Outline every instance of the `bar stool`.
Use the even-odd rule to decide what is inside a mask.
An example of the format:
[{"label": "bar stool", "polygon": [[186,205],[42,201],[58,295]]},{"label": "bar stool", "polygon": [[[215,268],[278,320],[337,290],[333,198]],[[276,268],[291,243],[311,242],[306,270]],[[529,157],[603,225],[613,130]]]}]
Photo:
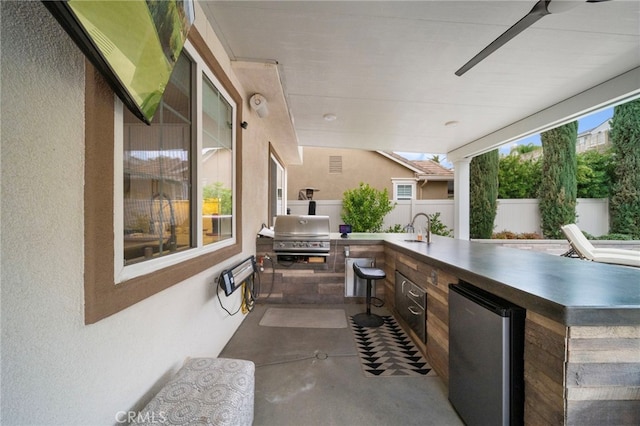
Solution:
[{"label": "bar stool", "polygon": [[361,278],[367,280],[366,295],[366,313],[362,313],[358,314],[353,317],[354,321],[358,326],[365,327],[380,327],[384,322],[383,318],[375,314],[371,314],[371,300],[372,280],[384,279],[386,276],[385,272],[381,269],[372,267],[362,267],[354,263],[353,268],[356,275]]}]

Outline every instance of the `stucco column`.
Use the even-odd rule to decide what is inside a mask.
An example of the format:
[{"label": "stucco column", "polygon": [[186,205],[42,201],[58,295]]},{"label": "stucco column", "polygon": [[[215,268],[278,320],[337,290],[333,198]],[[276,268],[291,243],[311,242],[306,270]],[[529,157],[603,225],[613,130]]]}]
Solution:
[{"label": "stucco column", "polygon": [[468,240],[470,231],[469,219],[470,215],[470,158],[463,158],[453,162],[454,168],[454,238],[459,239]]}]

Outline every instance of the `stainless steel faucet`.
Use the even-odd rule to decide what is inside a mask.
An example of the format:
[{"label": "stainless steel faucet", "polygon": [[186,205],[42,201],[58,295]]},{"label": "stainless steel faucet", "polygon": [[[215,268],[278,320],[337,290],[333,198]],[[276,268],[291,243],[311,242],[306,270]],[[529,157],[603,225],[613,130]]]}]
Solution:
[{"label": "stainless steel faucet", "polygon": [[427,220],[427,225],[425,235],[426,242],[429,243],[431,242],[431,220],[429,216],[426,214],[421,212],[419,213],[418,213],[412,218],[411,223],[403,228],[408,232],[413,233],[415,228],[414,227],[415,220],[420,216],[424,216]]}]

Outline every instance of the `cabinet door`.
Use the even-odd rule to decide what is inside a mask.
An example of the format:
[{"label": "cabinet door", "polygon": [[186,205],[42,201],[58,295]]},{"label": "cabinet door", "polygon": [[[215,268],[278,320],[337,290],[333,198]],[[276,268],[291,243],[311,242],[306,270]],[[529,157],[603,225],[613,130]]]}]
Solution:
[{"label": "cabinet door", "polygon": [[406,311],[408,317],[407,322],[412,330],[416,333],[422,342],[426,342],[426,329],[425,312],[423,308],[417,304],[412,301],[411,299],[407,298],[409,302]]}]

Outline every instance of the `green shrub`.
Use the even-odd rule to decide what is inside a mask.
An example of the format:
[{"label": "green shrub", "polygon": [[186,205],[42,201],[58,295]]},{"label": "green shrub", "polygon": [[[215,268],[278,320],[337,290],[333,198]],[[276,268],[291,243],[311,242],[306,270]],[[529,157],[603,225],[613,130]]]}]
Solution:
[{"label": "green shrub", "polygon": [[441,222],[440,217],[441,212],[436,212],[436,213],[429,215],[431,227],[430,228],[432,234],[442,236],[449,237],[453,237],[454,233],[453,229],[448,228],[445,224]]},{"label": "green shrub", "polygon": [[389,200],[388,191],[386,188],[381,191],[376,189],[365,183],[360,183],[358,188],[345,191],[343,195],[343,208],[341,218],[345,224],[351,224],[353,232],[369,232],[376,233],[381,231],[384,218],[396,205]]},{"label": "green shrub", "polygon": [[599,240],[620,240],[625,241],[634,240],[633,236],[628,234],[624,234],[613,233],[600,236],[596,238],[592,238],[592,239]]},{"label": "green shrub", "polygon": [[612,153],[609,151],[602,153],[595,150],[590,150],[577,155],[577,198],[609,198],[612,183],[614,178],[614,165]]},{"label": "green shrub", "polygon": [[220,210],[217,214],[223,214],[227,215],[232,213],[232,190],[224,187],[223,183],[219,182],[215,182],[215,183],[207,185],[203,187],[203,199],[218,199],[220,203]]},{"label": "green shrub", "polygon": [[537,198],[537,194],[541,179],[541,162],[539,159],[529,160],[523,160],[520,156],[514,155],[509,155],[500,158],[499,165],[499,180],[498,197],[501,199],[510,199]]},{"label": "green shrub", "polygon": [[[430,218],[430,222],[431,226],[430,229],[432,234],[442,236],[449,237],[453,237],[454,233],[453,229],[448,228],[445,224],[441,222],[440,218],[441,212],[437,212],[433,214],[426,214]],[[405,227],[399,224],[395,224],[384,231],[386,233],[401,233],[405,232]]]},{"label": "green shrub", "polygon": [[589,240],[620,240],[624,241],[629,240],[634,240],[633,236],[628,234],[624,234],[614,233],[602,235],[597,237],[583,230],[581,230],[584,236]]},{"label": "green shrub", "polygon": [[404,228],[403,226],[399,224],[396,224],[392,226],[383,231],[385,233],[400,233],[404,232]]}]

